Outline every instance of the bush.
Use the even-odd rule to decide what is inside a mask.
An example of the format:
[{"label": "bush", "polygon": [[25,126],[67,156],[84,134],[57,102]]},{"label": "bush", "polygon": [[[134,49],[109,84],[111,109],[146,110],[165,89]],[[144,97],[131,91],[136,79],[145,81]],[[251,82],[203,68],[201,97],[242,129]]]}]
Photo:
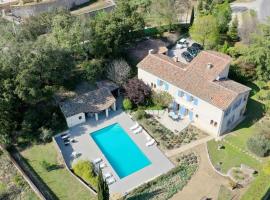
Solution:
[{"label": "bush", "polygon": [[125,94],[129,100],[130,99],[132,102],[133,103],[138,106],[139,105],[148,104],[148,101],[147,101],[151,95],[151,88],[147,85],[141,80],[137,78],[132,78],[134,79],[130,79],[124,86],[125,92]]},{"label": "bush", "polygon": [[131,110],[133,108],[133,104],[132,103],[129,99],[125,98],[123,101],[123,106],[124,110]]},{"label": "bush", "polygon": [[94,172],[94,166],[90,161],[84,160],[80,160],[75,163],[72,164],[72,168],[75,174],[81,178],[87,183],[92,186],[96,188],[97,186],[97,177],[95,173]]},{"label": "bush", "polygon": [[50,142],[51,142],[53,133],[51,130],[43,127],[42,127],[39,129],[40,133],[40,137],[41,141],[45,143]]},{"label": "bush", "polygon": [[40,163],[42,167],[42,168],[47,171],[49,171],[51,166],[51,164],[45,160],[44,160]]},{"label": "bush", "polygon": [[173,98],[169,93],[165,91],[160,91],[162,92],[153,92],[152,95],[152,102],[156,105],[163,107],[168,107],[170,103],[172,103]]},{"label": "bush", "polygon": [[115,60],[111,61],[107,67],[106,73],[107,77],[108,78],[113,81],[121,85],[127,81],[127,80],[130,76],[131,72],[131,68],[127,62],[123,59],[118,59],[120,60]]},{"label": "bush", "polygon": [[257,135],[255,136],[250,138],[247,142],[247,146],[249,150],[258,156],[263,157],[268,156],[270,153],[270,140],[263,135]]},{"label": "bush", "polygon": [[138,121],[139,120],[143,119],[146,115],[146,112],[143,110],[138,110],[137,112],[136,110],[135,117]]}]

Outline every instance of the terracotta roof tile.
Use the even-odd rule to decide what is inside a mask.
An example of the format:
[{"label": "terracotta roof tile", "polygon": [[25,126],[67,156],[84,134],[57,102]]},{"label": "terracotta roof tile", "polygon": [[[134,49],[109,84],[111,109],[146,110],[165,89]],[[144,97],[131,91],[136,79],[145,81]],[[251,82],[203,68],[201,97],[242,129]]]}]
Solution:
[{"label": "terracotta roof tile", "polygon": [[[166,81],[215,106],[223,110],[225,110],[234,100],[239,94],[243,92],[248,91],[249,88],[240,84],[230,80],[226,81],[214,81],[222,71],[226,69],[231,62],[231,58],[227,55],[211,51],[202,51],[191,63],[187,65],[182,63],[173,61],[174,60],[167,56],[158,54],[150,54],[143,60],[138,64],[138,68],[140,68]],[[211,69],[207,69],[207,64],[209,63],[213,64]]]}]

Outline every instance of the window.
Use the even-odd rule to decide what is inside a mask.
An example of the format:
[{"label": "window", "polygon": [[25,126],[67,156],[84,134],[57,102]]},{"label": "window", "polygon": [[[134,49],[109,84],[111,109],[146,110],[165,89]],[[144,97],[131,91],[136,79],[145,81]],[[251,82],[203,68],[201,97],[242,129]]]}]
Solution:
[{"label": "window", "polygon": [[157,86],[162,86],[163,85],[163,81],[158,79],[157,82]]},{"label": "window", "polygon": [[233,110],[234,110],[239,107],[242,101],[241,97],[239,100],[237,100],[233,106]]},{"label": "window", "polygon": [[77,117],[79,118],[80,121],[82,118],[82,116]]},{"label": "window", "polygon": [[197,114],[194,116],[197,118],[200,116]]},{"label": "window", "polygon": [[217,126],[217,122],[214,122],[214,126],[216,127]]},{"label": "window", "polygon": [[169,89],[169,84],[165,82],[164,84],[164,88],[167,92]]},{"label": "window", "polygon": [[246,94],[244,98],[244,100],[245,102],[248,98],[248,94]]},{"label": "window", "polygon": [[231,110],[231,107],[230,107],[225,111],[224,115],[225,117],[229,115]]},{"label": "window", "polygon": [[193,103],[194,105],[198,105],[198,99],[194,98]]},{"label": "window", "polygon": [[212,119],[210,122],[211,126],[214,122]]}]

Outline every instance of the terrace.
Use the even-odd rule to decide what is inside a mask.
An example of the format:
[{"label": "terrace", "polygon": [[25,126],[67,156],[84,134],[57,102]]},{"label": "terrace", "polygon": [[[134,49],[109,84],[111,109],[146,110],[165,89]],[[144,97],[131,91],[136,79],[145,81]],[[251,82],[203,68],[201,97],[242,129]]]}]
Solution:
[{"label": "terrace", "polygon": [[[86,159],[92,161],[97,158],[101,158],[106,164],[106,168],[102,169],[104,173],[110,172],[117,181],[109,186],[111,194],[125,194],[135,188],[142,184],[151,180],[158,176],[163,174],[175,167],[165,156],[156,145],[150,146],[146,146],[147,140],[146,135],[143,133],[134,134],[130,129],[135,123],[126,113],[122,112],[122,110],[118,110],[111,115],[107,119],[104,114],[100,116],[99,122],[93,119],[89,119],[86,123],[79,125],[69,129],[66,133],[76,140],[76,142],[66,146],[63,141],[60,135],[55,136],[55,140],[61,152],[68,167],[71,167],[72,162],[75,160],[73,156],[73,152],[77,152],[81,155],[76,159]],[[89,134],[96,131],[116,123],[120,124],[121,126],[132,140],[149,160],[151,164],[123,178],[120,178],[110,163]]]}]

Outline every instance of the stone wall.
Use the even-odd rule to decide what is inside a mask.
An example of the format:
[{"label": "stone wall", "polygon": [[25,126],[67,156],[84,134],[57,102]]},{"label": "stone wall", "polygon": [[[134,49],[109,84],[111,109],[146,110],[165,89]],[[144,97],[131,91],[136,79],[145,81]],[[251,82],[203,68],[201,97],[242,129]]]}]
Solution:
[{"label": "stone wall", "polygon": [[89,0],[53,0],[51,1],[43,2],[26,5],[21,6],[17,5],[12,6],[11,10],[12,14],[18,17],[26,18],[27,17],[36,15],[45,12],[49,12],[58,9],[69,9],[75,6],[76,6],[89,2]]}]

